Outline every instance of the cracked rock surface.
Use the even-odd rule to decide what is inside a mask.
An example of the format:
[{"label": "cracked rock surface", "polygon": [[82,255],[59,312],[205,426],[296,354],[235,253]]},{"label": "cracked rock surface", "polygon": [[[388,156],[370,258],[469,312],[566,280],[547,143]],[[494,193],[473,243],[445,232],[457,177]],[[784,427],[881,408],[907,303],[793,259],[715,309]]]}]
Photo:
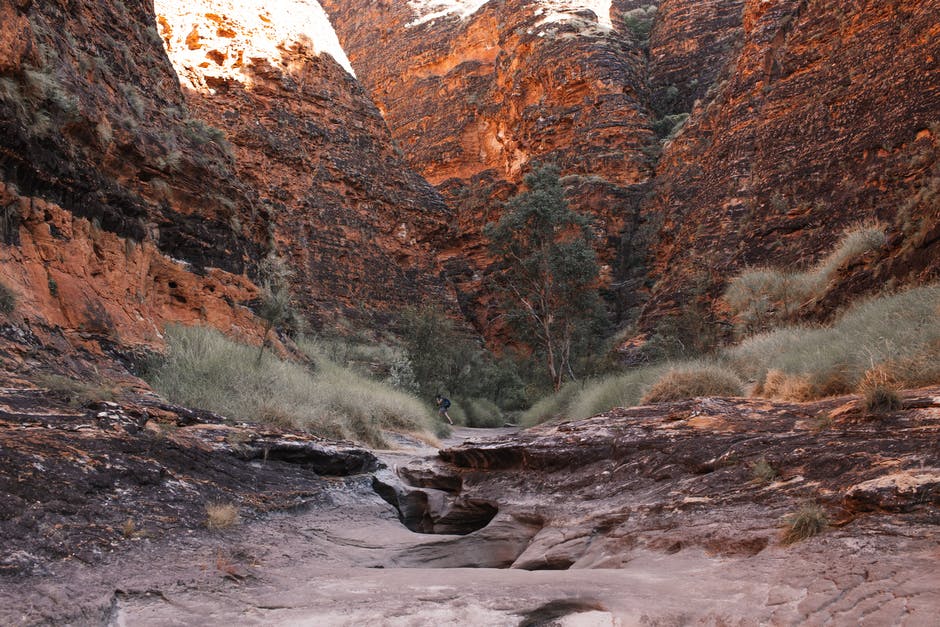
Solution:
[{"label": "cracked rock surface", "polygon": [[[188,521],[172,475],[182,472],[169,455],[160,458],[166,473],[128,472],[140,452],[115,465],[113,487],[141,475],[136,497],[112,498],[109,508],[163,498],[161,508],[181,519],[146,537],[112,539],[99,555],[35,559],[58,530],[85,543],[97,527],[84,512],[108,512],[101,504],[113,486],[90,479],[73,491],[75,515],[49,505],[3,559],[28,566],[0,576],[0,623],[9,624],[60,623],[134,625],[208,624],[438,625],[885,624],[932,625],[940,605],[940,491],[940,388],[907,393],[902,411],[876,416],[863,412],[852,397],[799,405],[740,399],[700,399],[652,407],[615,410],[589,420],[542,426],[525,431],[460,429],[439,453],[426,447],[378,452],[356,475],[323,477],[306,465],[253,455],[253,447],[290,440],[290,434],[251,433],[204,418],[159,441],[202,452],[203,467],[183,480],[197,490],[217,489],[242,500],[243,525],[214,533]],[[104,411],[117,440],[150,437],[147,424],[135,434],[132,409],[121,404],[57,422],[75,429],[43,428],[65,450],[59,457],[96,460],[85,439],[97,428],[86,420]],[[783,541],[783,520],[809,501],[819,506],[829,522],[820,534],[789,545]],[[31,439],[24,425],[42,412],[15,405],[25,392],[5,392],[4,427]],[[498,510],[481,528],[478,510],[460,505],[487,502]],[[336,453],[369,461],[369,452],[336,445]],[[407,526],[408,513],[420,512],[418,533]],[[774,477],[756,471],[758,460],[772,467]],[[21,473],[18,486],[38,484]],[[24,457],[13,466],[31,474]]]}]

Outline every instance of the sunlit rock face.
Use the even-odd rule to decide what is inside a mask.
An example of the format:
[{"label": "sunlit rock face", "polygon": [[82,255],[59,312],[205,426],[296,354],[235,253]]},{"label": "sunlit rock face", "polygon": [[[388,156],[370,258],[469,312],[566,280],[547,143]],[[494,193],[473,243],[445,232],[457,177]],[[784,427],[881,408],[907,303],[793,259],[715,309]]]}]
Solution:
[{"label": "sunlit rock face", "polygon": [[631,37],[611,27],[611,2],[417,2],[385,3],[327,0],[322,2],[361,81],[369,89],[410,164],[440,190],[456,210],[458,232],[439,256],[451,279],[456,282],[467,311],[481,329],[490,327],[485,276],[491,262],[481,232],[486,222],[498,218],[502,202],[515,191],[525,172],[536,162],[556,162],[561,168],[573,207],[592,216],[606,282],[618,249],[622,230],[634,217],[642,186],[652,173],[646,149],[653,137],[645,104],[647,62]]},{"label": "sunlit rock face", "polygon": [[380,113],[358,83],[319,4],[315,1],[247,2],[232,0],[192,1],[156,0],[158,29],[185,91],[188,107],[225,133],[234,153],[237,176],[258,194],[258,209],[269,217],[269,246],[287,260],[293,272],[295,299],[315,325],[321,317],[360,317],[390,311],[429,297],[446,304],[454,301],[439,274],[431,250],[446,231],[448,210],[439,193],[402,161]]},{"label": "sunlit rock face", "polygon": [[351,67],[323,10],[316,1],[300,0],[219,0],[197,3],[168,0],[156,0],[154,4],[160,26],[164,28],[167,48],[175,67],[179,69],[199,68],[183,78],[190,81],[194,89],[205,85],[198,80],[200,76],[224,77],[249,83],[252,77],[245,69],[252,59],[278,60],[283,56],[282,47],[293,44],[304,45],[315,55],[326,53],[350,73]]},{"label": "sunlit rock face", "polygon": [[[590,11],[594,14],[600,24],[609,27],[611,26],[610,12],[611,8],[611,0],[600,0],[581,2],[568,2],[553,0],[542,0],[530,3],[534,15],[541,16],[543,22],[564,20],[569,16],[585,10]],[[465,19],[471,16],[490,0],[409,0],[408,4],[417,15],[410,25],[414,26],[441,18],[454,17]]]},{"label": "sunlit rock face", "polygon": [[[34,353],[21,358],[4,349],[3,368],[9,372],[52,357],[60,368],[81,370],[110,351],[139,344],[160,345],[164,323],[211,324],[247,338],[260,337],[260,327],[246,304],[258,295],[247,274],[263,249],[261,220],[251,220],[252,194],[235,178],[229,157],[186,110],[183,94],[157,34],[151,5],[141,0],[112,3],[78,0],[67,4],[52,2],[0,2],[0,278],[18,297],[8,328],[27,329]],[[241,218],[242,229],[231,227]]]}]

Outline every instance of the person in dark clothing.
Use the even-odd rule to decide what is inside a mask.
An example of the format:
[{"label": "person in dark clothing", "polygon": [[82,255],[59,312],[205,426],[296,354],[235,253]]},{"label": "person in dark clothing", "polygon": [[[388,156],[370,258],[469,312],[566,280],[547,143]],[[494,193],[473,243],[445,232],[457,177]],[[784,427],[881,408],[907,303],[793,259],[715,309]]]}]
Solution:
[{"label": "person in dark clothing", "polygon": [[447,419],[448,423],[452,425],[454,424],[452,420],[447,411],[451,404],[450,400],[438,394],[435,398],[436,403],[438,407],[438,411],[439,415]]}]

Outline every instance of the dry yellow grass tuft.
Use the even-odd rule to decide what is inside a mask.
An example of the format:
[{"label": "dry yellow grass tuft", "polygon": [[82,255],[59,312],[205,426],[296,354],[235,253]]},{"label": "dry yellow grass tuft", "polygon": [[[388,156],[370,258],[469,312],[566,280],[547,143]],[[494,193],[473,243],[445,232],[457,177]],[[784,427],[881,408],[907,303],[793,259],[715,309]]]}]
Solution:
[{"label": "dry yellow grass tuft", "polygon": [[867,371],[859,385],[858,391],[862,396],[862,405],[869,412],[879,414],[899,410],[904,406],[899,393],[901,387],[892,370],[882,364]]},{"label": "dry yellow grass tuft", "polygon": [[726,367],[716,364],[691,363],[685,365],[673,367],[657,380],[641,400],[645,404],[666,402],[682,400],[705,396],[742,396],[744,387],[742,381],[734,371]]},{"label": "dry yellow grass tuft", "polygon": [[823,508],[814,503],[804,503],[798,511],[784,518],[785,529],[783,539],[784,544],[791,544],[814,536],[825,530],[828,525],[828,518]]},{"label": "dry yellow grass tuft", "polygon": [[237,507],[230,503],[211,503],[206,505],[206,512],[207,516],[206,523],[207,528],[213,530],[220,530],[230,528],[239,524],[240,519]]}]

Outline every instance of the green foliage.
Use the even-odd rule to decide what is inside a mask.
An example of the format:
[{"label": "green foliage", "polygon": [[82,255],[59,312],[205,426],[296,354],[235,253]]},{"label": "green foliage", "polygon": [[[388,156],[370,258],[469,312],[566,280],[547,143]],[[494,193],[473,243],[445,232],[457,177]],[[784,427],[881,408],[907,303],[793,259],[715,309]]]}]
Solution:
[{"label": "green foliage", "polygon": [[293,313],[289,288],[290,273],[284,261],[278,257],[271,255],[263,261],[260,268],[261,284],[261,299],[256,311],[257,315],[264,323],[264,332],[257,359],[260,361],[271,330],[291,320]]},{"label": "green foliage", "polygon": [[767,460],[764,456],[752,463],[750,467],[754,481],[761,483],[769,483],[773,481],[777,478],[778,473]]},{"label": "green foliage", "polygon": [[611,374],[597,380],[582,382],[569,382],[558,391],[539,400],[523,413],[520,419],[523,425],[529,426],[556,419],[581,419],[591,417],[618,407],[631,407],[639,404],[645,392],[662,374],[668,366],[662,365],[653,365],[648,367],[635,368],[619,373]]},{"label": "green foliage", "polygon": [[657,11],[657,5],[651,4],[644,7],[640,7],[624,12],[623,17],[624,25],[631,34],[635,44],[644,49],[648,48],[649,42]]},{"label": "green foliage", "polygon": [[202,120],[196,119],[190,119],[186,121],[185,134],[190,140],[198,146],[201,146],[210,143],[215,143],[224,148],[229,148],[224,131],[208,124]]},{"label": "green foliage", "polygon": [[572,365],[579,355],[587,354],[604,318],[595,284],[599,270],[591,240],[592,236],[588,219],[570,209],[564,197],[557,167],[549,165],[538,168],[525,177],[527,190],[510,199],[499,222],[488,224],[485,230],[492,251],[500,263],[494,277],[495,284],[504,296],[505,315],[517,334],[517,341],[532,346],[545,364],[554,390],[559,389],[566,378],[573,378]]},{"label": "green foliage", "polygon": [[903,403],[897,389],[886,385],[874,385],[864,389],[863,402],[865,409],[872,413],[879,414],[899,410],[903,408]]},{"label": "green foliage", "polygon": [[171,326],[166,330],[167,352],[163,360],[146,375],[150,384],[173,402],[217,412],[230,418],[299,428],[326,437],[350,439],[374,446],[385,446],[382,430],[424,434],[433,431],[434,421],[426,406],[415,397],[341,367],[321,355],[314,355],[315,371],[296,363],[281,360],[267,353],[259,364],[251,347],[235,343],[212,328]]},{"label": "green foliage", "polygon": [[736,317],[736,326],[740,335],[746,337],[796,320],[800,308],[809,300],[823,295],[829,283],[839,269],[867,252],[880,249],[886,242],[883,225],[873,224],[854,227],[846,232],[835,249],[815,266],[803,272],[790,272],[766,268],[757,268],[746,270],[731,281],[724,295],[725,300]]},{"label": "green foliage", "polygon": [[402,389],[415,389],[425,398],[432,398],[437,394],[460,398],[488,399],[508,409],[516,408],[527,403],[523,383],[512,360],[507,358],[497,359],[483,349],[480,343],[458,330],[453,320],[430,304],[421,307],[407,308],[401,312],[397,330],[403,344],[404,354],[394,367],[394,377]]},{"label": "green foliage", "polygon": [[674,138],[685,124],[690,116],[689,112],[676,114],[667,115],[654,121],[652,125],[652,129],[658,138],[664,141],[668,141]]},{"label": "green foliage", "polygon": [[7,285],[0,281],[0,314],[9,315],[15,310],[17,298],[15,293]]},{"label": "green foliage", "polygon": [[472,427],[482,428],[499,427],[504,425],[504,418],[503,413],[500,409],[493,401],[483,398],[468,398],[457,401],[462,409],[465,416],[465,425]]}]

